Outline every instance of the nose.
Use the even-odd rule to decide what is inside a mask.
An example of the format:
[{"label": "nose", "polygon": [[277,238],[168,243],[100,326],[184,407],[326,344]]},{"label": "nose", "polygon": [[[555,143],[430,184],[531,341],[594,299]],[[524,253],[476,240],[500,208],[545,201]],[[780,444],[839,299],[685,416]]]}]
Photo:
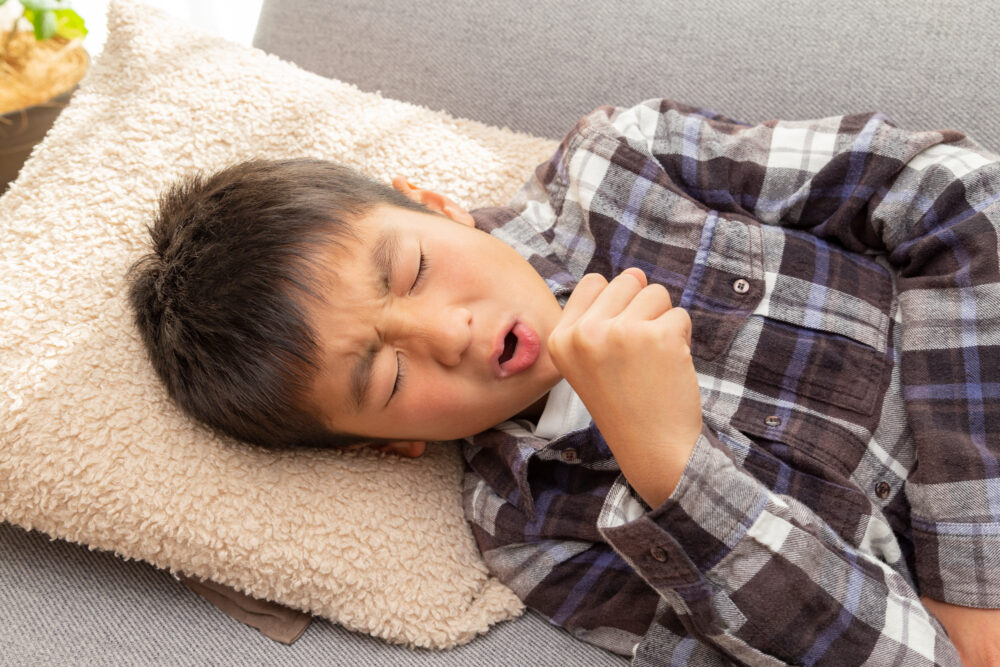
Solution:
[{"label": "nose", "polygon": [[472,341],[472,312],[465,307],[446,307],[438,309],[416,308],[402,315],[403,322],[399,323],[397,336],[416,349],[429,355],[440,363],[449,366],[455,366],[459,364]]}]

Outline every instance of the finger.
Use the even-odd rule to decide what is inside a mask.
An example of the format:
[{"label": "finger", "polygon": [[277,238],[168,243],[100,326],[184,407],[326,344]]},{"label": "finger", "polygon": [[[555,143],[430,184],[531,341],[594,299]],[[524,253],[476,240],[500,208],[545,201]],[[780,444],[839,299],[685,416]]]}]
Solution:
[{"label": "finger", "polygon": [[385,444],[375,447],[379,452],[388,453],[392,453],[407,458],[418,458],[424,454],[426,447],[426,442],[422,441],[397,441]]},{"label": "finger", "polygon": [[631,320],[645,321],[656,319],[671,309],[672,303],[668,291],[663,285],[655,283],[641,289],[624,310],[623,316]]},{"label": "finger", "polygon": [[601,274],[591,273],[583,276],[574,289],[563,309],[563,313],[557,326],[569,326],[576,322],[579,318],[591,305],[609,283]]},{"label": "finger", "polygon": [[645,277],[643,273],[640,279],[633,270],[628,270],[615,277],[594,301],[587,311],[587,316],[599,319],[609,319],[622,313],[629,304],[645,286]]},{"label": "finger", "polygon": [[685,309],[678,307],[674,307],[667,311],[656,320],[664,325],[667,330],[673,332],[682,337],[689,347],[691,346],[692,328],[691,320],[688,313]]}]

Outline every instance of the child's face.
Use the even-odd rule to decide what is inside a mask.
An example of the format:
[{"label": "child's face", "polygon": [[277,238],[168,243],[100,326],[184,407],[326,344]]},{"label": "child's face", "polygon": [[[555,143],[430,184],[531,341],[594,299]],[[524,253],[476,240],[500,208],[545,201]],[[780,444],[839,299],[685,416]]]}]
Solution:
[{"label": "child's face", "polygon": [[335,431],[400,441],[444,440],[465,437],[488,429],[533,405],[560,379],[545,347],[548,336],[561,317],[561,308],[541,277],[512,247],[472,226],[472,217],[447,198],[412,187],[398,178],[394,186],[444,215],[380,206],[353,225],[358,241],[348,240],[343,249],[332,249],[328,255],[333,275],[322,276],[326,302],[310,309],[321,347],[321,369],[311,395],[327,426]]}]

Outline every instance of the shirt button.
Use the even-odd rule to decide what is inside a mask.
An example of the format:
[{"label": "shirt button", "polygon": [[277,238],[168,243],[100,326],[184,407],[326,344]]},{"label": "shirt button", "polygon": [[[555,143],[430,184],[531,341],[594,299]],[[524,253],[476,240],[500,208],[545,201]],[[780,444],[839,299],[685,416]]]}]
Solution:
[{"label": "shirt button", "polygon": [[656,560],[660,562],[666,562],[668,557],[666,551],[662,548],[658,546],[655,546],[650,549],[650,553],[652,557]]},{"label": "shirt button", "polygon": [[890,484],[884,481],[880,481],[876,486],[875,490],[876,494],[879,498],[884,499],[888,497],[891,491],[891,487]]},{"label": "shirt button", "polygon": [[561,457],[563,461],[569,463],[575,463],[578,459],[577,450],[570,448],[568,448],[561,451]]},{"label": "shirt button", "polygon": [[746,279],[740,278],[732,282],[732,288],[735,293],[742,295],[748,293],[750,290],[750,283]]},{"label": "shirt button", "polygon": [[769,427],[776,427],[781,425],[782,421],[780,417],[773,415],[764,418],[764,423]]}]

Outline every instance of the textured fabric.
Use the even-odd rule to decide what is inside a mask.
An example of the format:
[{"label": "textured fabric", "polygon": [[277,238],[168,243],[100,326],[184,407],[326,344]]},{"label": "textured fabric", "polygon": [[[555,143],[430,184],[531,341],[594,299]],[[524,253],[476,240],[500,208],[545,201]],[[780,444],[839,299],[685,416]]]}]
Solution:
[{"label": "textured fabric", "polygon": [[149,249],[147,229],[159,192],[182,175],[216,169],[247,158],[318,157],[337,160],[381,180],[403,173],[470,206],[505,203],[555,144],[389,100],[301,70],[273,56],[207,35],[134,2],[112,4],[106,46],[75,95],[0,202],[0,519],[147,562],[164,569],[217,582],[395,642],[441,648],[464,642],[524,609],[515,595],[489,574],[462,514],[462,459],[455,445],[433,446],[417,461],[371,452],[265,452],[217,436],[186,418],[170,403],[145,354],[126,304],[125,270]]},{"label": "textured fabric", "polygon": [[551,439],[577,429],[587,426],[590,421],[590,415],[588,409],[566,380],[561,380],[548,393],[543,411],[539,416],[538,421],[533,430],[533,434],[542,438]]},{"label": "textured fabric", "polygon": [[603,103],[629,106],[640,100],[665,95],[752,122],[775,118],[807,118],[878,110],[890,114],[901,126],[914,129],[960,128],[994,151],[1000,151],[1000,85],[1000,56],[995,5],[989,2],[913,2],[909,0],[802,2],[794,0],[718,0],[710,3],[664,0],[533,2],[423,2],[417,12],[412,2],[389,0],[373,3],[350,0],[265,0],[253,44],[310,69],[384,94],[487,123],[558,139],[580,117]]},{"label": "textured fabric", "polygon": [[49,538],[45,535],[0,522],[0,666],[51,665],[89,667],[96,665],[199,667],[206,665],[241,667],[249,665],[303,667],[468,667],[487,666],[536,667],[540,665],[624,665],[627,660],[579,641],[531,611],[512,621],[504,622],[466,644],[444,652],[393,645],[317,617],[295,645],[285,646],[226,616],[165,572],[142,562],[122,560],[110,553]]},{"label": "textured fabric", "polygon": [[528,603],[585,639],[627,655],[647,637],[639,655],[659,653],[664,664],[705,664],[705,652],[745,663],[957,664],[957,654],[937,620],[922,607],[918,593],[966,606],[1000,608],[1000,508],[995,497],[999,482],[1000,402],[993,400],[1000,376],[998,229],[1000,225],[1000,161],[956,132],[903,132],[878,114],[748,126],[662,99],[625,109],[601,108],[580,122],[507,208],[476,211],[477,224],[519,249],[563,299],[585,272],[611,277],[636,265],[692,315],[692,354],[702,392],[705,427],[675,491],[661,507],[649,508],[631,491],[595,426],[547,442],[511,422],[467,442],[466,510],[489,566]]},{"label": "textured fabric", "polygon": [[181,576],[181,581],[190,589],[236,620],[255,628],[268,637],[285,644],[291,644],[301,637],[312,621],[312,616],[276,603],[251,597],[232,588],[210,581],[204,581],[197,578]]}]

